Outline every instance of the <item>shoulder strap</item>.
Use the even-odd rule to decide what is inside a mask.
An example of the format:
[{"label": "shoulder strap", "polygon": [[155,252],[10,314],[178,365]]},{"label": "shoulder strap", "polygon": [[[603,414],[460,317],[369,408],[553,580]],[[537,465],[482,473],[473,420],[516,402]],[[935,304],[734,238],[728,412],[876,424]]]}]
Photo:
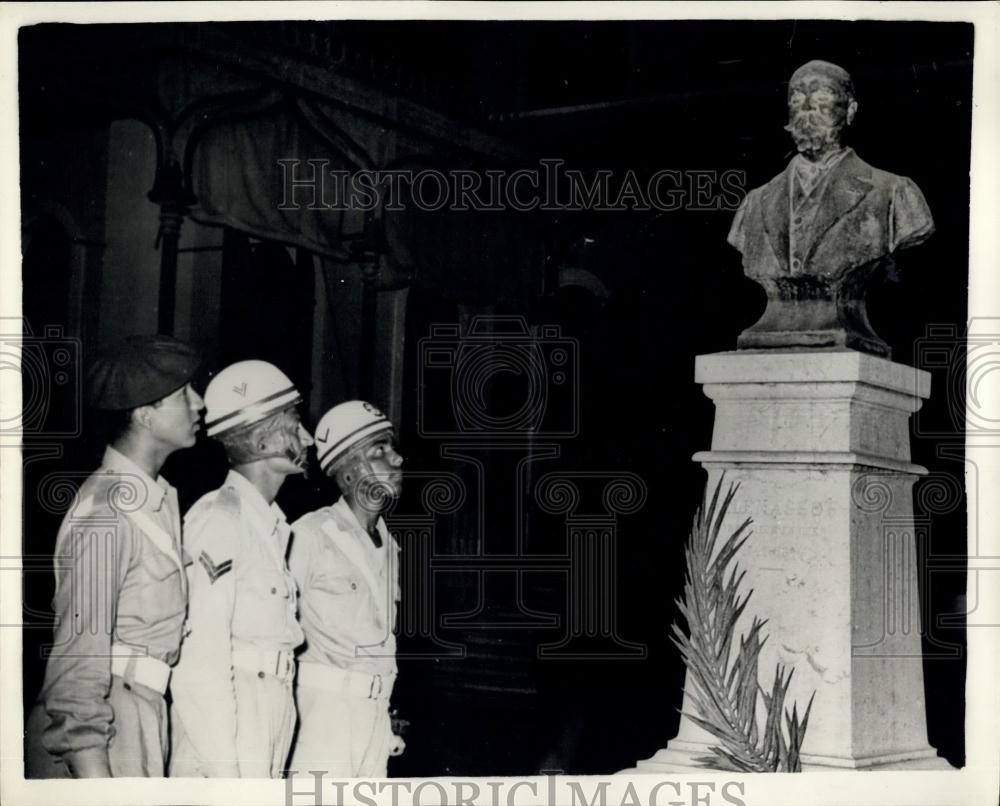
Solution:
[{"label": "shoulder strap", "polygon": [[184,574],[184,565],[171,536],[146,513],[140,510],[123,513],[135,523],[146,536],[160,551],[168,556],[178,567],[182,575]]},{"label": "shoulder strap", "polygon": [[386,615],[385,592],[379,584],[355,535],[339,528],[332,518],[323,522],[321,529],[334,544],[351,562],[356,569],[365,579],[371,591],[379,612],[384,622]]},{"label": "shoulder strap", "polygon": [[[115,510],[131,520],[159,551],[168,556],[178,567],[182,575],[184,574],[184,566],[173,540],[169,533],[164,529],[151,517],[146,513],[140,510],[127,511],[123,510]],[[92,497],[85,500],[74,509],[74,518],[84,519],[94,508],[94,500]]]}]

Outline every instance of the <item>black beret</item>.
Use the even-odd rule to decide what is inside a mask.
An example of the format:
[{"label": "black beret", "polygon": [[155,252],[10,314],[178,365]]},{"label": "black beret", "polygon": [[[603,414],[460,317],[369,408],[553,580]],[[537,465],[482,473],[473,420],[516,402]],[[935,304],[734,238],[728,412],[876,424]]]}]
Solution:
[{"label": "black beret", "polygon": [[171,337],[162,335],[143,335],[126,338],[98,357],[88,372],[86,383],[87,403],[97,408],[107,410],[128,410],[160,400],[188,383],[198,370],[201,360],[199,354],[191,345]]}]

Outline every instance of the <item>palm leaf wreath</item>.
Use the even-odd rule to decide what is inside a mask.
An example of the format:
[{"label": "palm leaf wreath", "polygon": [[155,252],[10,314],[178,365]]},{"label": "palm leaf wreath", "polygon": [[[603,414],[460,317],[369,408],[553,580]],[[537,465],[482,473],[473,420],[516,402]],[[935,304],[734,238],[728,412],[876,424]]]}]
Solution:
[{"label": "palm leaf wreath", "polygon": [[[721,477],[710,502],[706,496],[696,514],[686,548],[686,576],[683,597],[676,602],[688,625],[686,632],[673,622],[671,640],[679,647],[688,669],[690,702],[698,714],[682,713],[717,739],[720,744],[710,747],[711,754],[695,758],[696,763],[714,769],[743,772],[801,772],[800,750],[806,731],[815,690],[800,721],[795,703],[790,714],[784,704],[793,673],[778,662],[770,693],[763,689],[758,682],[758,657],[767,638],[761,634],[767,621],[754,617],[748,630],[741,636],[735,658],[731,657],[737,622],[747,605],[753,589],[740,598],[739,588],[744,576],[733,558],[751,534],[749,517],[715,550],[725,515],[740,485],[731,484],[720,504]],[[758,723],[757,711],[758,691],[762,699],[766,716],[762,731]]]}]

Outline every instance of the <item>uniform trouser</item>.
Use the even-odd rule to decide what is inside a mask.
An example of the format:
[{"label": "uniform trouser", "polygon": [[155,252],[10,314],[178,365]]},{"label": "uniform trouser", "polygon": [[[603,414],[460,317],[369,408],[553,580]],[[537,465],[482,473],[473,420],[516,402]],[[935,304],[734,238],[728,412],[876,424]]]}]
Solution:
[{"label": "uniform trouser", "polygon": [[[113,678],[108,699],[114,713],[113,734],[108,743],[108,756],[113,777],[164,777],[168,750],[167,708],[162,695],[140,684],[127,684],[116,674]],[[29,778],[71,778],[67,765],[59,757],[52,755],[42,746],[41,737],[51,722],[43,706],[39,704],[32,709],[26,728],[25,747],[25,775]]]},{"label": "uniform trouser", "polygon": [[299,715],[299,730],[289,769],[301,776],[309,771],[318,771],[335,778],[361,777],[370,778],[383,778],[387,776],[387,768],[392,732],[387,699],[368,699],[299,684],[296,692]]},{"label": "uniform trouser", "polygon": [[[256,672],[237,667],[234,671],[237,728],[236,737],[237,762],[241,778],[280,778],[284,772],[295,725],[296,715],[290,677],[284,680],[268,673],[261,677]],[[199,726],[184,724],[176,715],[175,710],[173,751],[170,767],[171,777],[208,777],[218,761],[232,761],[228,759],[206,759],[199,756],[191,739]]]}]

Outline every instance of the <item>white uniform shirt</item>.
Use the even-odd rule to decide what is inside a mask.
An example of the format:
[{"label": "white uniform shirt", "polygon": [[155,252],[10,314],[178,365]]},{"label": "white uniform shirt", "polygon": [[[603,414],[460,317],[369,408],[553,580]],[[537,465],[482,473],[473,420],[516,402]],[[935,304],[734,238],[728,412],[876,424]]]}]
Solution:
[{"label": "white uniform shirt", "polygon": [[369,674],[392,674],[396,672],[396,640],[393,632],[399,595],[398,546],[379,517],[376,527],[381,537],[382,547],[376,547],[345,501],[341,499],[335,504],[302,517],[292,525],[293,536],[289,564],[300,590],[299,611],[307,646],[300,658],[302,662],[315,662]]},{"label": "white uniform shirt", "polygon": [[296,619],[296,586],[284,562],[290,533],[284,514],[276,504],[268,504],[253,484],[240,474],[230,471],[222,487],[202,497],[187,513],[184,524],[184,548],[193,563],[187,568],[190,590],[188,629],[171,685],[174,707],[200,758],[236,760],[237,713],[232,650],[250,645],[262,651],[294,650],[304,638]]}]

